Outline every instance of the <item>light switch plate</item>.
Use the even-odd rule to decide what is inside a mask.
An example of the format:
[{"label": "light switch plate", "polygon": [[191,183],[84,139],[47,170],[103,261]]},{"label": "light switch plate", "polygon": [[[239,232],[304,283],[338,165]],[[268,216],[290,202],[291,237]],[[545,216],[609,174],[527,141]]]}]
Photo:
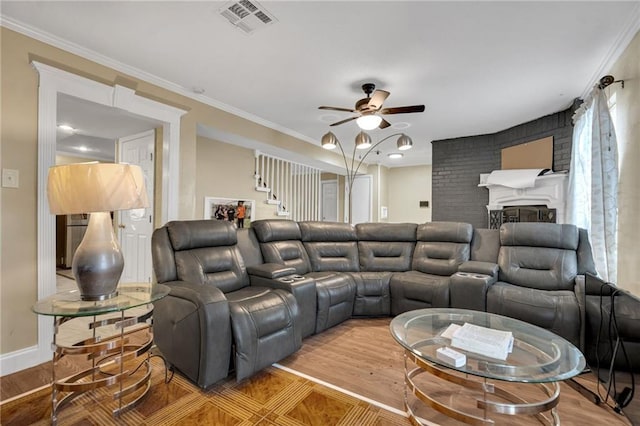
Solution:
[{"label": "light switch plate", "polygon": [[2,187],[9,188],[19,188],[19,171],[14,169],[2,169]]}]

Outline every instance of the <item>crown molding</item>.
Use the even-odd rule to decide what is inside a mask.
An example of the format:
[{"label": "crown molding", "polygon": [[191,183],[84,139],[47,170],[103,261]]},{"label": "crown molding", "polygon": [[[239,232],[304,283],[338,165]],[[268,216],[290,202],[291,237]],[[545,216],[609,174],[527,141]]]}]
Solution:
[{"label": "crown molding", "polygon": [[197,94],[179,85],[150,73],[131,66],[69,41],[23,23],[0,13],[0,25],[41,42],[45,43],[118,71],[186,97],[250,121],[311,144],[317,145],[318,141],[314,139],[290,129],[240,109],[201,94]]},{"label": "crown molding", "polygon": [[582,99],[586,98],[595,85],[599,82],[600,78],[608,73],[613,67],[615,63],[620,57],[626,48],[627,48],[634,37],[640,30],[640,2],[638,2],[632,12],[630,13],[626,23],[621,26],[621,30],[615,42],[611,47],[597,70],[591,78],[581,95]]}]

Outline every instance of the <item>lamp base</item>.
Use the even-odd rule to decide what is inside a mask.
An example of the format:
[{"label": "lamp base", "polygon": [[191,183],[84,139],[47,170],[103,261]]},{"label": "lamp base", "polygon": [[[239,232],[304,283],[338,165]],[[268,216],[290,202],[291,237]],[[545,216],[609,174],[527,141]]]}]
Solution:
[{"label": "lamp base", "polygon": [[114,232],[110,212],[97,212],[90,214],[89,223],[85,234],[73,257],[72,270],[81,295],[81,300],[92,301],[105,300],[117,296],[117,286],[124,267],[124,260]]},{"label": "lamp base", "polygon": [[104,295],[88,295],[82,294],[82,289],[81,291],[81,300],[84,301],[101,301],[108,300],[114,298],[118,296],[118,291],[116,291],[110,294]]}]

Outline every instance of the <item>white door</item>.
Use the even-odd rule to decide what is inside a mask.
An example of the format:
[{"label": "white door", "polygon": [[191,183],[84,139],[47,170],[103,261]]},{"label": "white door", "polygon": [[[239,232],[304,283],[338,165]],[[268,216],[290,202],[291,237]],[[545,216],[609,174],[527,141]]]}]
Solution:
[{"label": "white door", "polygon": [[149,207],[145,208],[129,210],[119,212],[119,237],[125,264],[121,282],[151,282],[152,272],[151,249],[151,236],[153,231],[154,181],[154,162],[155,131],[153,130],[119,139],[119,161],[123,163],[135,164],[140,166],[144,175],[147,194],[149,201]]},{"label": "white door", "polygon": [[334,222],[338,220],[338,184],[337,180],[327,180],[321,182],[322,197],[321,201],[322,205],[322,221],[332,221]]},{"label": "white door", "polygon": [[[352,224],[364,223],[372,221],[371,209],[372,205],[372,177],[369,175],[365,175],[361,176],[357,176],[354,180],[353,187],[352,206],[353,210],[352,215]],[[345,206],[348,202],[348,196],[346,196]],[[346,216],[346,221],[348,221],[348,216]]]}]

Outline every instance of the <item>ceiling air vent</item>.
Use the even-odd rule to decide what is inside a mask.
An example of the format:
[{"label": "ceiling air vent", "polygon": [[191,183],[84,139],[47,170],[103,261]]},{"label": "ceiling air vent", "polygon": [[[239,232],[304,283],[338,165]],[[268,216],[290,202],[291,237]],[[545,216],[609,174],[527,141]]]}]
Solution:
[{"label": "ceiling air vent", "polygon": [[217,11],[232,24],[246,33],[250,34],[261,28],[274,23],[278,20],[261,5],[257,1],[242,0],[228,2]]}]

